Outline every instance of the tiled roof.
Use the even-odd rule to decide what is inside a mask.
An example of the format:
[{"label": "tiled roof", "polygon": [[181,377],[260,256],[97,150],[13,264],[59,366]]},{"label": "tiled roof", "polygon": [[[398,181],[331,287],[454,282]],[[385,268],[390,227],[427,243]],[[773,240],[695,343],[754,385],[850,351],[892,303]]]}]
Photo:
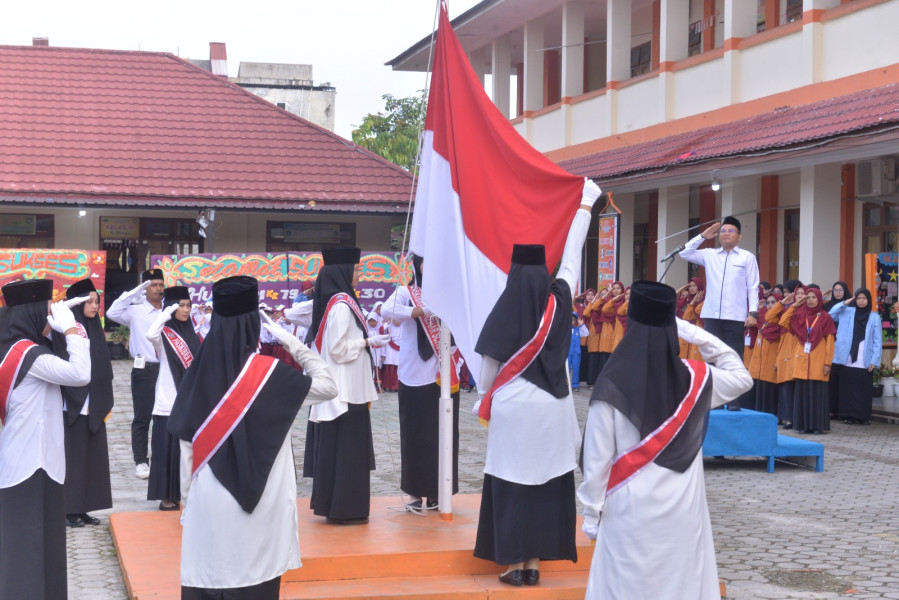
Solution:
[{"label": "tiled roof", "polygon": [[314,200],[315,211],[405,212],[413,179],[409,173],[347,140],[276,107],[258,97],[171,54],[61,48],[0,46],[0,202],[46,201],[149,206],[298,209]]},{"label": "tiled roof", "polygon": [[563,161],[558,164],[572,173],[601,180],[662,170],[674,172],[678,166],[695,164],[712,159],[729,158],[763,153],[803,149],[812,145],[823,144],[846,135],[880,130],[899,125],[899,83],[800,106],[781,108],[743,120],[721,124]]}]

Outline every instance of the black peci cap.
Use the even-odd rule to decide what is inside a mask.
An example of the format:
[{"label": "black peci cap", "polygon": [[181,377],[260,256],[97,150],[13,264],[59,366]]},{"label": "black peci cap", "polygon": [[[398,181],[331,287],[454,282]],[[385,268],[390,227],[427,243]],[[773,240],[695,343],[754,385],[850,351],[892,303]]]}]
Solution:
[{"label": "black peci cap", "polygon": [[164,305],[168,306],[174,303],[178,303],[182,300],[190,300],[190,293],[188,288],[183,286],[173,286],[164,289]]},{"label": "black peci cap", "polygon": [[728,216],[723,219],[722,226],[727,225],[731,225],[735,227],[740,234],[741,232],[741,224],[739,220],[732,216]]},{"label": "black peci cap", "polygon": [[677,296],[674,289],[664,284],[650,281],[637,281],[632,284],[628,309],[628,318],[638,323],[653,327],[664,327],[674,324],[677,304]]},{"label": "black peci cap", "polygon": [[33,280],[26,280],[10,283],[2,286],[2,292],[6,306],[14,306],[37,302],[45,302],[53,299],[53,282],[49,279],[35,279]]},{"label": "black peci cap", "polygon": [[87,295],[92,292],[97,292],[97,291],[91,279],[87,278],[73,283],[66,291],[66,298],[69,299],[75,298]]},{"label": "black peci cap", "polygon": [[513,247],[511,262],[520,265],[541,265],[545,266],[546,262],[545,253],[545,248],[543,245],[531,244],[527,245],[523,244],[515,244]]},{"label": "black peci cap", "polygon": [[149,269],[151,270],[144,271],[141,275],[141,282],[144,282],[154,280],[164,280],[164,272],[160,269]]},{"label": "black peci cap", "polygon": [[214,284],[212,289],[213,299],[213,313],[219,315],[227,317],[240,315],[258,310],[259,305],[258,284],[257,279],[246,276],[235,276],[220,280]]},{"label": "black peci cap", "polygon": [[350,264],[354,265],[359,263],[361,256],[361,248],[338,247],[336,248],[327,248],[322,250],[322,257],[325,265],[341,265]]}]

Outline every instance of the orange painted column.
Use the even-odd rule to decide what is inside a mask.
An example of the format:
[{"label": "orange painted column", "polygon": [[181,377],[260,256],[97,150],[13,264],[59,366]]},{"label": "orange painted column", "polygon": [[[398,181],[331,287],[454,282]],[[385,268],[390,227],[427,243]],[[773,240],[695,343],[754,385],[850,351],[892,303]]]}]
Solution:
[{"label": "orange painted column", "polygon": [[647,272],[646,276],[648,280],[653,281],[657,280],[658,254],[656,242],[658,238],[658,192],[654,191],[649,194],[648,205],[648,235],[649,241],[647,253]]},{"label": "orange painted column", "polygon": [[703,10],[704,17],[703,24],[706,28],[702,34],[702,51],[705,52],[714,49],[715,45],[715,29],[717,22],[715,15],[715,0],[705,0]]},{"label": "orange painted column", "polygon": [[661,20],[661,13],[660,0],[653,0],[652,9],[652,26],[651,49],[651,70],[656,72],[659,68],[660,62],[660,42]]},{"label": "orange painted column", "polygon": [[779,26],[780,4],[780,0],[766,0],[765,7],[765,30],[768,31]]},{"label": "orange painted column", "polygon": [[561,98],[561,93],[560,54],[558,50],[548,50],[544,52],[544,75],[543,98],[543,106],[545,107],[559,102]]},{"label": "orange painted column", "polygon": [[[709,225],[702,225],[716,219],[716,192],[712,190],[711,185],[706,185],[701,187],[699,192],[700,196],[699,214],[700,226],[700,232],[704,230]],[[714,248],[714,240],[707,240],[699,247],[704,248]]]},{"label": "orange painted column", "polygon": [[761,206],[762,212],[760,218],[759,244],[760,250],[759,265],[760,279],[774,283],[777,279],[778,228],[778,213],[776,209],[779,204],[778,194],[779,190],[779,177],[770,175],[761,177]]},{"label": "orange painted column", "polygon": [[857,244],[854,238],[855,228],[855,201],[856,191],[855,187],[856,175],[856,166],[853,162],[842,166],[841,206],[840,211],[840,266],[839,270],[840,280],[846,282],[851,286],[854,275],[854,250]]}]

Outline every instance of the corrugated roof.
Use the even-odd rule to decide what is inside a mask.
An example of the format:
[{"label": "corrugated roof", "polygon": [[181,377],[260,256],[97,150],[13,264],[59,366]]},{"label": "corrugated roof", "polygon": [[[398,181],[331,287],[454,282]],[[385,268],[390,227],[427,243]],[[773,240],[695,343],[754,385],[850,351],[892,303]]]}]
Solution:
[{"label": "corrugated roof", "polygon": [[779,108],[750,118],[665,137],[651,141],[600,152],[559,162],[561,166],[573,173],[601,180],[694,164],[713,159],[736,157],[783,150],[802,149],[815,144],[823,144],[850,134],[877,131],[899,124],[899,83],[854,93],[800,106]]},{"label": "corrugated roof", "polygon": [[58,202],[86,200],[85,204],[129,203],[152,206],[269,208],[290,209],[314,200],[317,211],[405,212],[412,181],[410,173],[339,136],[276,107],[262,99],[171,54],[43,47],[0,47],[0,201],[53,198]]}]

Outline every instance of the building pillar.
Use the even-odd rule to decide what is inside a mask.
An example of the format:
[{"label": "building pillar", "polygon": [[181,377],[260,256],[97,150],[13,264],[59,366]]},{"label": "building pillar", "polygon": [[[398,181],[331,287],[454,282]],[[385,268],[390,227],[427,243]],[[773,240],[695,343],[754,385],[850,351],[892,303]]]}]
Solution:
[{"label": "building pillar", "polygon": [[562,6],[561,92],[561,98],[574,98],[584,93],[584,22],[584,7],[583,0],[570,0]]},{"label": "building pillar", "polygon": [[840,215],[841,201],[841,165],[836,164],[802,166],[800,170],[800,233],[799,256],[799,279],[805,283],[817,283],[825,289],[839,277],[841,251],[838,242],[840,238],[840,225],[836,215]]},{"label": "building pillar", "polygon": [[778,242],[779,238],[778,231],[779,177],[772,175],[760,177],[760,202],[762,211],[760,217],[759,245],[760,249],[758,259],[761,280],[766,280],[773,284],[780,280],[778,273]]},{"label": "building pillar", "polygon": [[560,78],[560,54],[558,50],[546,50],[543,52],[544,64],[544,76],[543,95],[542,106],[549,106],[560,101],[561,97]]},{"label": "building pillar", "polygon": [[715,34],[717,25],[716,12],[716,4],[715,0],[704,0],[703,7],[703,25],[705,29],[702,32],[702,52],[706,52],[715,48]]},{"label": "building pillar", "polygon": [[538,18],[525,24],[524,29],[523,52],[524,68],[524,98],[523,109],[526,118],[530,116],[530,112],[538,110],[543,107],[544,69],[544,31],[542,19]]},{"label": "building pillar", "polygon": [[823,35],[823,25],[820,21],[820,14],[826,10],[839,5],[839,0],[803,0],[802,57],[802,64],[801,71],[796,74],[798,86],[816,83],[823,80],[823,48],[824,44]]},{"label": "building pillar", "polygon": [[482,86],[485,84],[485,76],[487,71],[487,67],[485,57],[484,48],[479,48],[468,53],[468,59],[476,75]]},{"label": "building pillar", "polygon": [[654,281],[658,278],[658,245],[653,241],[658,239],[659,224],[658,220],[659,192],[657,190],[649,193],[647,210],[648,216],[648,236],[651,241],[648,245],[647,259],[646,279]]},{"label": "building pillar", "polygon": [[614,134],[618,132],[618,88],[620,83],[629,79],[631,71],[630,63],[631,45],[631,4],[629,0],[608,0],[607,4],[606,57],[607,88],[609,133]]},{"label": "building pillar", "polygon": [[849,283],[854,281],[855,247],[861,245],[856,242],[855,229],[856,163],[842,164],[841,175],[842,179],[840,213],[840,236],[839,240],[840,254],[840,261],[839,280]]},{"label": "building pillar", "polygon": [[[667,265],[657,262],[672,250],[688,241],[689,209],[689,186],[681,186],[661,187],[658,191],[658,237],[656,265],[660,276]],[[687,262],[679,258],[674,258],[675,262],[669,270],[663,282],[673,287],[677,288],[687,282],[688,276]]]},{"label": "building pillar", "polygon": [[619,217],[619,249],[618,258],[620,279],[627,285],[634,281],[634,250],[635,202],[633,193],[616,193],[614,197],[615,203],[622,211]]},{"label": "building pillar", "polygon": [[756,255],[758,251],[757,222],[757,213],[759,206],[759,183],[757,177],[746,177],[723,181],[721,192],[721,217],[734,216],[741,222],[741,240],[739,247]]},{"label": "building pillar", "polygon": [[681,0],[661,0],[660,4],[659,77],[661,96],[659,100],[659,121],[667,121],[674,117],[675,112],[674,99],[674,80],[672,70],[674,63],[688,57],[689,25],[689,3]]},{"label": "building pillar", "polygon": [[510,90],[511,68],[511,45],[508,34],[494,39],[491,48],[492,84],[492,95],[494,103],[507,119],[510,115]]},{"label": "building pillar", "polygon": [[725,87],[725,98],[729,99],[730,104],[740,103],[742,93],[740,88],[741,72],[741,61],[740,52],[737,48],[741,40],[756,33],[757,9],[753,3],[742,0],[724,0],[724,72],[723,83]]}]

